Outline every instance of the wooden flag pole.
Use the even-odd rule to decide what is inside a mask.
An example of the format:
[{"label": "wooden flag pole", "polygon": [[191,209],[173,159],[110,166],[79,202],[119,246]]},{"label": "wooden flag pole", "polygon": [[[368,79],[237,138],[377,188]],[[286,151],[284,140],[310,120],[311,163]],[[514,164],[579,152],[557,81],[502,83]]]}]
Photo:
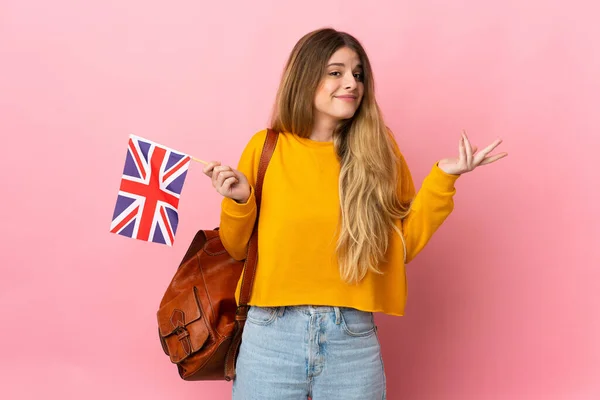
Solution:
[{"label": "wooden flag pole", "polygon": [[192,157],[191,158],[192,160],[203,164],[206,165],[209,163],[205,161],[203,161],[203,160]]}]

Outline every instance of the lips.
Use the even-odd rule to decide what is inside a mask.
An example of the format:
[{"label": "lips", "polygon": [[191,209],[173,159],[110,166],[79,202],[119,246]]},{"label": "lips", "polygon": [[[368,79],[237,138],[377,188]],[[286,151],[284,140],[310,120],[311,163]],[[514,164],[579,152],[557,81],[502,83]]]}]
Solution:
[{"label": "lips", "polygon": [[344,101],[348,102],[352,102],[356,101],[357,97],[356,96],[348,95],[344,95],[342,96],[335,96],[336,98],[341,100]]}]

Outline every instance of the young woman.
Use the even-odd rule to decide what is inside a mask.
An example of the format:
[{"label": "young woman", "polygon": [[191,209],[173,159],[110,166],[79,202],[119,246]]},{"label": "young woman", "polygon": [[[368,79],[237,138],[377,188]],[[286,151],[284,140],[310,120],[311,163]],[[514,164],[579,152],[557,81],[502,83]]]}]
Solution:
[{"label": "young woman", "polygon": [[[498,140],[477,154],[464,133],[460,138],[459,157],[437,161],[416,195],[410,172],[392,134],[386,126],[374,96],[373,72],[362,45],[351,35],[331,29],[321,29],[305,35],[294,47],[284,71],[272,119],[272,129],[279,133],[279,139],[265,176],[259,219],[259,259],[233,385],[233,399],[256,400],[345,399],[385,399],[385,375],[373,315],[374,311],[402,316],[406,300],[405,265],[419,253],[453,209],[454,184],[461,174],[504,157],[506,153],[487,156],[501,142]],[[254,190],[260,156],[267,130],[254,135],[244,150],[237,169],[211,162],[204,170],[223,199],[220,229],[221,239],[232,258],[244,259],[257,214]]]}]

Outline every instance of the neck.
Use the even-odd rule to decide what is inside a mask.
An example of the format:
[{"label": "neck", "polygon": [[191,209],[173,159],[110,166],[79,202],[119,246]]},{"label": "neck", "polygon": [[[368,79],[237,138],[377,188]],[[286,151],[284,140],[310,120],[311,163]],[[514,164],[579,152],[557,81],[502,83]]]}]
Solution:
[{"label": "neck", "polygon": [[310,139],[315,141],[324,142],[333,141],[333,133],[336,127],[337,122],[332,119],[316,118],[313,127]]}]

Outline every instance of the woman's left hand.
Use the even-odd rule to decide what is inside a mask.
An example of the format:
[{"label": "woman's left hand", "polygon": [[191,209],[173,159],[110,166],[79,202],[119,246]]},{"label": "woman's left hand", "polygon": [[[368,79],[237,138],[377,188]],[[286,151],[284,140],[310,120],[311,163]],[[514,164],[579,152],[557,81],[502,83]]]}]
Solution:
[{"label": "woman's left hand", "polygon": [[459,175],[468,172],[472,171],[479,166],[490,164],[502,158],[506,157],[509,153],[502,153],[492,156],[488,156],[503,140],[498,139],[477,154],[477,147],[471,145],[464,131],[463,131],[459,145],[459,158],[447,158],[439,161],[438,165],[440,169],[449,174]]}]

